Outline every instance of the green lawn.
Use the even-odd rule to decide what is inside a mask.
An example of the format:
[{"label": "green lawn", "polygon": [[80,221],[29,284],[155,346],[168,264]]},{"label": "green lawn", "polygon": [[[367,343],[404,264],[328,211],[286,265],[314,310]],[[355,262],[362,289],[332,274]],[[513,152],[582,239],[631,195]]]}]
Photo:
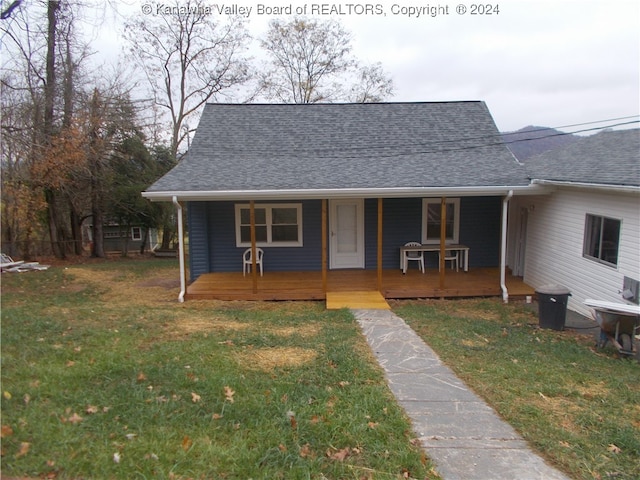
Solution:
[{"label": "green lawn", "polygon": [[383,377],[348,311],[326,311],[322,303],[254,303],[199,301],[177,304],[177,262],[157,259],[144,261],[124,260],[54,268],[47,271],[2,275],[2,473],[4,477],[101,478],[354,479],[437,478],[424,454],[414,444],[409,422],[392,398]]},{"label": "green lawn", "polygon": [[398,302],[394,308],[461,378],[490,404],[512,425],[548,460],[576,479],[640,479],[640,365],[635,359],[621,359],[614,349],[596,350],[593,336],[539,329],[537,315],[521,303],[504,305],[497,299],[475,300]]}]

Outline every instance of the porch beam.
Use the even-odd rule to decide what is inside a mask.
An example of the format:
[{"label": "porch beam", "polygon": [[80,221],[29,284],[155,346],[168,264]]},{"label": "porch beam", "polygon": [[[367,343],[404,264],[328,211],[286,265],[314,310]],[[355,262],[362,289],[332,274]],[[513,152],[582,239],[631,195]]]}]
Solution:
[{"label": "porch beam", "polygon": [[383,238],[383,199],[378,197],[378,206],[377,229],[377,289],[380,293],[382,290],[382,276],[383,270],[382,266]]},{"label": "porch beam", "polygon": [[255,219],[255,204],[254,200],[250,200],[250,225],[251,247],[252,269],[252,290],[255,295],[258,291],[258,287],[257,282],[258,282],[257,273],[256,242]]},{"label": "porch beam", "polygon": [[322,283],[322,289],[324,294],[326,295],[327,291],[327,222],[328,217],[327,212],[327,200],[323,198],[321,206],[321,261]]},{"label": "porch beam", "polygon": [[446,197],[441,197],[440,232],[440,241],[439,264],[439,288],[444,290],[445,286],[445,259],[446,227]]}]

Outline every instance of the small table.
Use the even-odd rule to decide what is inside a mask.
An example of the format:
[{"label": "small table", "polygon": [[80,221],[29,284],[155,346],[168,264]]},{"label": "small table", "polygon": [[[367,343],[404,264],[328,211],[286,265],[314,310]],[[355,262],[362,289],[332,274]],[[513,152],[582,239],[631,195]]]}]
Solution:
[{"label": "small table", "polygon": [[[406,272],[406,265],[404,261],[406,252],[440,252],[440,244],[423,244],[420,246],[400,246],[400,267],[404,274]],[[463,268],[466,273],[468,271],[469,251],[469,247],[462,244],[445,244],[445,250],[450,251],[457,251],[462,253],[464,258],[463,264]]]}]

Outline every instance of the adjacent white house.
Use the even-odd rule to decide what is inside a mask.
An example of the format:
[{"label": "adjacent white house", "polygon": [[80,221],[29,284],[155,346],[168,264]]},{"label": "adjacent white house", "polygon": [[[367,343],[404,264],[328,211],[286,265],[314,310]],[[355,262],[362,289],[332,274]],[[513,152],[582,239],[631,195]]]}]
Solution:
[{"label": "adjacent white house", "polygon": [[550,151],[527,160],[525,165],[532,182],[552,190],[544,195],[513,197],[510,204],[508,262],[514,274],[522,276],[527,284],[537,288],[547,284],[560,284],[568,287],[572,294],[567,308],[588,316],[591,310],[582,303],[587,298],[618,302],[628,301],[638,304],[638,281],[640,277],[640,129],[617,131],[606,131],[583,139],[567,147]]}]

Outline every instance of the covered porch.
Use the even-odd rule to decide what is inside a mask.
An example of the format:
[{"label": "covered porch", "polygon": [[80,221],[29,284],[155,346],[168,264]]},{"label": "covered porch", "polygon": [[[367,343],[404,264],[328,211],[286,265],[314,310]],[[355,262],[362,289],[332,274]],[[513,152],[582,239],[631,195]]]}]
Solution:
[{"label": "covered porch", "polygon": [[[240,272],[205,273],[186,288],[185,299],[254,300],[326,300],[326,292],[342,292],[379,291],[386,299],[480,297],[489,296],[501,296],[500,269],[496,268],[470,268],[468,272],[447,269],[445,275],[444,288],[441,288],[440,275],[437,269],[427,269],[425,274],[413,269],[404,274],[398,269],[383,269],[380,278],[377,271],[360,269],[348,270],[328,270],[324,279],[321,271],[264,272],[263,276],[244,275]],[[505,282],[510,298],[523,298],[528,295],[534,295],[534,289],[523,282],[522,278],[513,276],[507,271]]]}]

